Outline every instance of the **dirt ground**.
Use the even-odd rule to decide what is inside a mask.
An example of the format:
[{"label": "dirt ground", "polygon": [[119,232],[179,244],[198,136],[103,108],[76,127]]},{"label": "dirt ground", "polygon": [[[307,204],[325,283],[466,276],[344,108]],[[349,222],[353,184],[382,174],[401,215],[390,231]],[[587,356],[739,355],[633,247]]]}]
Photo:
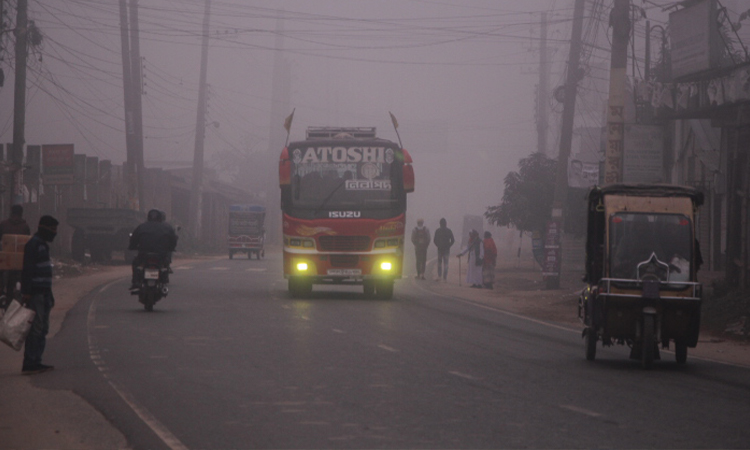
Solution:
[{"label": "dirt ground", "polygon": [[[582,273],[563,273],[559,289],[546,289],[539,269],[528,262],[520,263],[516,261],[500,261],[496,273],[495,290],[483,290],[472,294],[478,301],[491,302],[498,307],[523,315],[548,322],[554,322],[575,329],[582,329],[582,325],[578,317],[578,294],[585,286],[581,279]],[[695,349],[690,349],[690,355],[706,359],[732,363],[750,367],[750,340],[744,332],[738,332],[741,327],[750,327],[750,322],[746,318],[748,295],[735,295],[728,300],[724,297],[709,294],[705,295],[702,311],[702,329],[698,345]],[[459,287],[457,274],[440,288],[460,296],[462,290],[475,290],[465,286]],[[706,289],[712,294],[714,289]]]}]

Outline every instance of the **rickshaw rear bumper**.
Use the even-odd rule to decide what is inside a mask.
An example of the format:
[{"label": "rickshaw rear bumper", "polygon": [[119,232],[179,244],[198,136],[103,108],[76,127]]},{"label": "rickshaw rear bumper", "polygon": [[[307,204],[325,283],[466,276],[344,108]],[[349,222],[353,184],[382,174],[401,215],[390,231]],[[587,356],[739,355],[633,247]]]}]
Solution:
[{"label": "rickshaw rear bumper", "polygon": [[[655,316],[659,332],[659,339],[664,343],[672,340],[685,344],[689,347],[696,347],[700,328],[701,298],[701,287],[700,283],[686,282],[668,284],[664,282],[658,296],[644,296],[637,282],[632,280],[623,280],[603,279],[599,286],[590,286],[582,292],[579,302],[579,316],[587,329],[600,335],[603,339],[624,340],[633,340],[638,338],[639,325],[646,314]],[[622,283],[618,287],[616,282],[628,282]]]}]

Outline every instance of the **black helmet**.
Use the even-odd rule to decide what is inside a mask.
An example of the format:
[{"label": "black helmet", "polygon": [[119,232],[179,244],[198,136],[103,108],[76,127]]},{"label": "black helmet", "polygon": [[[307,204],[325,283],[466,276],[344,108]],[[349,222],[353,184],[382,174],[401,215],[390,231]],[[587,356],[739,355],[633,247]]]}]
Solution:
[{"label": "black helmet", "polygon": [[161,219],[162,215],[160,211],[156,209],[150,209],[147,215],[147,220],[157,222],[161,221]]}]

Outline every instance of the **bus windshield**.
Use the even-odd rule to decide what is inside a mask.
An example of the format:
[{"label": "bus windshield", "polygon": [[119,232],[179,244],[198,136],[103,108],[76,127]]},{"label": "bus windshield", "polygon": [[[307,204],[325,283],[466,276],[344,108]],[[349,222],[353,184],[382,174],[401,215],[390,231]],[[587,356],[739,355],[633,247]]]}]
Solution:
[{"label": "bus windshield", "polygon": [[672,214],[617,213],[611,216],[609,234],[611,266],[611,274],[612,278],[633,279],[637,278],[638,265],[655,255],[658,261],[669,266],[669,281],[689,281],[691,271],[692,251],[693,242],[690,219],[683,215]]},{"label": "bus windshield", "polygon": [[294,208],[320,210],[352,209],[363,210],[393,209],[399,207],[403,193],[401,186],[400,165],[396,156],[396,149],[380,144],[380,146],[336,146],[302,147],[290,149],[292,159],[291,174],[291,203]]}]

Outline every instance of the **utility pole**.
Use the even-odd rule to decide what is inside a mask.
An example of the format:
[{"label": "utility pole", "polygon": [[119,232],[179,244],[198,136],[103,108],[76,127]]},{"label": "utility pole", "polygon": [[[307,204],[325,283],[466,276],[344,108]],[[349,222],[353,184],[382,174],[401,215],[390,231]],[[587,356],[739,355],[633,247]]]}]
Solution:
[{"label": "utility pole", "polygon": [[539,83],[537,89],[537,106],[536,110],[537,114],[537,136],[538,134],[537,152],[547,155],[548,119],[548,104],[549,93],[548,89],[549,69],[547,43],[547,13],[542,11],[541,16],[540,57],[539,66]]},{"label": "utility pole", "polygon": [[205,4],[200,72],[195,145],[193,166],[192,185],[190,201],[190,222],[192,235],[198,243],[201,234],[202,190],[203,175],[204,153],[206,102],[207,62],[208,54],[209,34],[210,0],[206,0]]},{"label": "utility pole", "polygon": [[142,116],[142,66],[140,54],[139,35],[138,0],[130,0],[130,52],[131,88],[134,133],[133,146],[134,144],[133,153],[136,172],[137,193],[139,210],[145,209],[144,174],[145,169],[144,160],[143,129]]},{"label": "utility pole", "polygon": [[140,210],[140,205],[137,178],[137,160],[135,152],[135,138],[136,132],[132,90],[132,61],[130,49],[130,44],[128,22],[127,0],[119,0],[120,21],[121,35],[121,48],[123,72],[124,106],[125,112],[125,125],[126,147],[127,154],[125,166],[125,176],[128,193],[128,207],[131,209]]},{"label": "utility pole", "polygon": [[15,74],[14,107],[13,142],[11,152],[8,159],[10,163],[9,179],[10,205],[22,202],[22,196],[19,200],[19,188],[21,184],[23,152],[25,140],[26,84],[28,37],[28,0],[17,0],[17,12],[15,38]]},{"label": "utility pole", "polygon": [[604,176],[604,185],[622,182],[623,172],[624,124],[625,87],[627,66],[628,47],[630,32],[630,9],[629,0],[614,0],[614,5],[610,15],[610,24],[613,30],[612,37],[612,45],[609,96],[607,112],[607,143],[605,149]]},{"label": "utility pole", "polygon": [[561,134],[556,173],[556,179],[551,219],[548,225],[545,240],[545,259],[543,273],[547,289],[558,288],[562,266],[562,248],[561,241],[563,230],[563,212],[567,199],[568,182],[567,177],[568,161],[571,150],[578,82],[583,78],[579,67],[582,44],[582,34],[585,0],[575,0],[566,80],[564,88],[564,97]]}]

